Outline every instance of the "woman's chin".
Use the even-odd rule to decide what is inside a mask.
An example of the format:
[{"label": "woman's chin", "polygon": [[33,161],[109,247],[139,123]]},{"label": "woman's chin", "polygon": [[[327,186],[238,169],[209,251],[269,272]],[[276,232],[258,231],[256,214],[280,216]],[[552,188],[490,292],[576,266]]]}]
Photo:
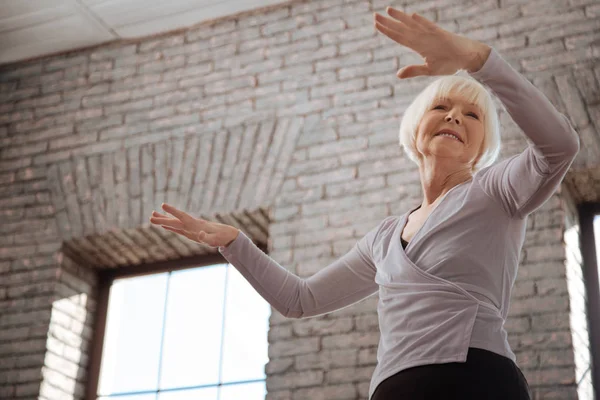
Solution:
[{"label": "woman's chin", "polygon": [[429,154],[433,156],[441,157],[442,158],[446,158],[459,159],[462,152],[458,151],[457,151],[456,147],[452,146],[445,146],[441,145],[443,146],[433,146],[430,150]]},{"label": "woman's chin", "polygon": [[458,149],[457,145],[447,144],[438,144],[431,147],[432,152],[436,153],[440,153],[457,154],[457,149]]}]

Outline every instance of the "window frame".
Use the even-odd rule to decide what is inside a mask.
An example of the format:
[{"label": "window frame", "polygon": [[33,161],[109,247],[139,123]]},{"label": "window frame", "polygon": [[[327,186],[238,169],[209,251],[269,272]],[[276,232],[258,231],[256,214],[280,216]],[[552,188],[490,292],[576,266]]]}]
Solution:
[{"label": "window frame", "polygon": [[595,244],[594,223],[594,217],[600,214],[600,203],[591,203],[587,202],[579,204],[578,208],[580,231],[580,244],[583,266],[583,274],[585,287],[587,294],[587,309],[590,345],[592,373],[592,382],[595,398],[600,398],[600,288],[600,284],[597,257]]},{"label": "window frame", "polygon": [[[94,320],[94,328],[89,355],[89,362],[87,370],[87,383],[84,399],[89,400],[97,400],[104,339],[105,335],[110,291],[112,284],[116,279],[137,277],[141,276],[196,268],[220,264],[230,264],[218,251],[218,252],[171,260],[149,263],[143,263],[138,265],[108,269],[98,271],[97,302],[96,314]],[[256,244],[265,254],[268,250],[263,246]]]}]

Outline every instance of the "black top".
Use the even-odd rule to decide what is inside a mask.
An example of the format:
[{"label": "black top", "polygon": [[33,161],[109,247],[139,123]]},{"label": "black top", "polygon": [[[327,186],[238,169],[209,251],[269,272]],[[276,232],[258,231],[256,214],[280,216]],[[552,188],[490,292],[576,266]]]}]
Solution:
[{"label": "black top", "polygon": [[[402,247],[405,249],[408,244],[407,240],[406,242],[401,236],[401,239]],[[416,211],[416,210],[421,208],[421,205],[420,205],[414,210],[413,211],[413,212]],[[408,220],[408,217],[407,218]]]}]

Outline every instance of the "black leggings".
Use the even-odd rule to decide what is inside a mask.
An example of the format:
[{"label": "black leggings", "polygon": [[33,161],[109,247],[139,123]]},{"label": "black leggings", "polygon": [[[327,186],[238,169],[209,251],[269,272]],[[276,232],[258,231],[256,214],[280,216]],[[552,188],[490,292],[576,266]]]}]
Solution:
[{"label": "black leggings", "polygon": [[519,368],[511,359],[487,350],[476,348],[469,348],[466,362],[456,362],[425,365],[413,367],[403,370],[387,378],[378,385],[370,400],[449,400],[453,399],[468,400],[531,400],[531,393],[526,379]]}]

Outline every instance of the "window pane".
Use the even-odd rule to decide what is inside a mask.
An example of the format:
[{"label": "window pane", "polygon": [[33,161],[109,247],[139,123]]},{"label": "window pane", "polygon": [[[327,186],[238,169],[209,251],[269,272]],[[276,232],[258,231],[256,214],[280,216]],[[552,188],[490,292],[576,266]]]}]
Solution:
[{"label": "window pane", "polygon": [[599,215],[595,215],[593,221],[593,228],[595,240],[595,248],[597,259],[597,267],[599,270],[598,272],[599,280],[598,284],[600,285],[600,213]]},{"label": "window pane", "polygon": [[157,394],[154,393],[150,394],[143,394],[131,395],[107,396],[99,397],[98,400],[156,400],[156,395]]},{"label": "window pane", "polygon": [[103,395],[122,392],[131,392],[153,390],[157,389],[160,346],[162,331],[165,298],[168,274],[164,273],[132,278],[115,280],[110,290],[109,301],[99,384],[99,393]]},{"label": "window pane", "polygon": [[264,380],[260,382],[250,383],[245,384],[225,385],[221,387],[221,391],[220,400],[238,400],[242,399],[247,400],[264,400],[266,396],[266,384]]},{"label": "window pane", "polygon": [[160,385],[161,389],[218,384],[218,377],[222,336],[223,314],[223,305],[225,282],[226,264],[172,272],[168,298]]},{"label": "window pane", "polygon": [[217,387],[211,387],[207,388],[186,390],[181,390],[165,392],[160,392],[158,396],[158,400],[217,400]]},{"label": "window pane", "polygon": [[239,272],[235,267],[229,265],[228,269],[227,290],[225,316],[225,331],[223,341],[222,383],[253,380],[265,378],[264,368],[268,360],[268,341],[269,317],[271,313],[270,305],[256,291]]}]

